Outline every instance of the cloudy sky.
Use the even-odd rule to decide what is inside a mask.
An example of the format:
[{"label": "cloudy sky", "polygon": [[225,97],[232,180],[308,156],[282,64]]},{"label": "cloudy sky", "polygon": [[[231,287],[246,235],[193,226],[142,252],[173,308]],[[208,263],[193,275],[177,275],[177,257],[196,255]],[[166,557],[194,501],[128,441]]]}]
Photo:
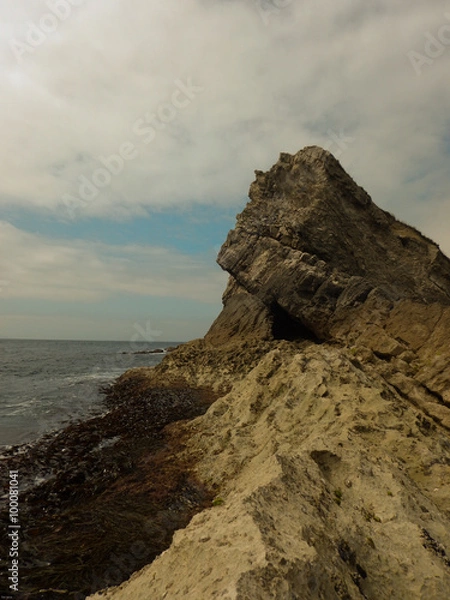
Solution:
[{"label": "cloudy sky", "polygon": [[245,204],[254,169],[267,170],[282,151],[294,153],[306,145],[319,144],[333,152],[375,202],[437,241],[445,253],[450,255],[450,112],[450,6],[439,0],[338,0],[85,0],[17,0],[0,4],[0,123],[0,337],[134,340],[138,337],[180,341],[203,335],[219,310],[226,277],[215,263],[216,252]]}]

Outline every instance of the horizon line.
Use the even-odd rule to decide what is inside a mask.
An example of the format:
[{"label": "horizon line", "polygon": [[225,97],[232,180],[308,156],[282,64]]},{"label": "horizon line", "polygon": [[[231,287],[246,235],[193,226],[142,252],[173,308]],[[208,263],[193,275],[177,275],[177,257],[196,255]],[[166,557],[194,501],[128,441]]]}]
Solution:
[{"label": "horizon line", "polygon": [[141,340],[131,341],[128,339],[121,340],[119,339],[104,339],[60,338],[36,338],[6,337],[0,336],[0,341],[51,341],[92,342],[114,342],[118,343],[141,344],[157,344],[161,345],[168,344],[178,344],[185,343],[191,340],[176,341],[172,340],[156,341],[151,341]]}]

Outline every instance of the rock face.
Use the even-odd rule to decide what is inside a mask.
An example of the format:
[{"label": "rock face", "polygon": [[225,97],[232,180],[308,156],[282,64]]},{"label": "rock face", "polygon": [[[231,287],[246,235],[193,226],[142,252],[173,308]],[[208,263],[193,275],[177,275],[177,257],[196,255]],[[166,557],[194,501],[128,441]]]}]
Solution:
[{"label": "rock face", "polygon": [[[218,256],[218,262],[231,276],[223,299],[225,307],[205,338],[213,344],[250,334],[263,339],[312,339],[365,347],[386,360],[399,358],[409,364],[415,360],[412,370],[418,370],[413,382],[396,379],[401,391],[410,386],[421,386],[443,405],[450,406],[450,390],[447,384],[450,353],[446,337],[450,327],[450,262],[433,242],[376,206],[366,192],[358,186],[329,152],[317,147],[308,147],[294,155],[281,154],[278,162],[266,174],[258,171],[249,191],[250,201],[237,219],[236,228],[231,231]],[[448,427],[450,422],[447,411],[436,406],[435,417],[442,415]],[[400,368],[409,377],[411,369]]]},{"label": "rock face", "polygon": [[[245,291],[253,299],[243,303],[239,320],[241,324],[260,319],[263,315],[272,316],[275,337],[281,336],[286,325],[292,329],[291,338],[308,331],[318,339],[327,340],[335,336],[343,321],[351,321],[361,305],[376,298],[387,306],[404,299],[427,304],[438,302],[444,305],[450,305],[450,263],[439,250],[438,246],[375,205],[367,193],[355,183],[330,153],[317,147],[308,147],[294,155],[281,154],[278,162],[266,173],[258,171],[249,191],[250,201],[237,220],[236,228],[231,231],[218,256],[218,264],[232,275],[224,300],[226,314],[234,312],[235,297],[245,298]],[[214,339],[223,319],[213,326],[209,338]],[[276,328],[284,315],[281,334]],[[261,326],[261,334],[266,335],[266,328]],[[230,335],[236,335],[232,326]]]},{"label": "rock face", "polygon": [[212,507],[196,515],[186,529],[177,532],[169,549],[125,583],[92,597],[115,600],[173,599],[280,600],[402,600],[409,598],[440,600],[450,597],[450,262],[434,243],[376,206],[327,151],[311,146],[292,156],[284,153],[268,173],[257,172],[248,203],[219,253],[218,263],[231,274],[223,299],[224,308],[204,339],[191,342],[171,352],[157,368],[136,371],[154,385],[180,378],[192,386],[212,386],[221,396],[204,415],[182,426],[186,456],[196,456],[195,474],[217,497]]}]

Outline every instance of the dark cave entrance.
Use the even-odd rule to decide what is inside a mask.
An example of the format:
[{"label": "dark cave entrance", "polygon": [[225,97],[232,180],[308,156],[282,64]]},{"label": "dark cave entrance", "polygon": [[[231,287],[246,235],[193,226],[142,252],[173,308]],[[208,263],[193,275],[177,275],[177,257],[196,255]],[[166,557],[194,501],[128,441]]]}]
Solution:
[{"label": "dark cave entrance", "polygon": [[310,340],[319,343],[320,341],[314,333],[310,329],[300,322],[292,317],[281,307],[275,302],[271,307],[271,313],[273,317],[272,334],[276,340],[282,340],[292,341],[301,340]]}]

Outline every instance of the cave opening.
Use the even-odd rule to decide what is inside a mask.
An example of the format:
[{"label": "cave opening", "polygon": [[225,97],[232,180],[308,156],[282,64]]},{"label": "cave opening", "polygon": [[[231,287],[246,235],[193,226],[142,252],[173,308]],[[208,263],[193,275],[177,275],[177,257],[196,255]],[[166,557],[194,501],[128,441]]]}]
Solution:
[{"label": "cave opening", "polygon": [[310,340],[319,343],[320,341],[315,334],[315,333],[302,323],[292,317],[289,313],[276,303],[271,306],[271,312],[273,317],[272,332],[273,337],[278,340],[296,341],[297,340]]}]

